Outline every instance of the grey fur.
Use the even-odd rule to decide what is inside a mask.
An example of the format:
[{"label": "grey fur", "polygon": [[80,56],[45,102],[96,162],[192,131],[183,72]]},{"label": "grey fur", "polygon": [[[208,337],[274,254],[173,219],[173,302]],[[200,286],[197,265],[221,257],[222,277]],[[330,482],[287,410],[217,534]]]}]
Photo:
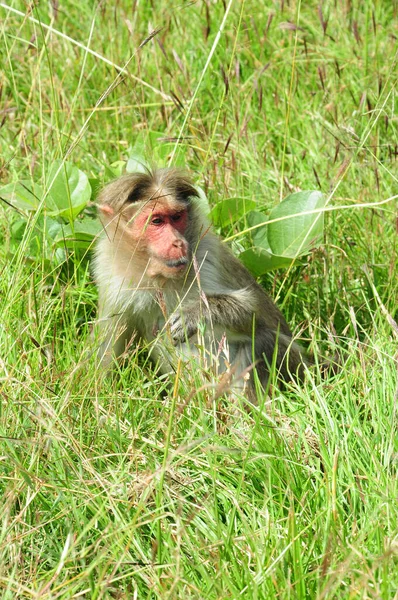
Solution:
[{"label": "grey fur", "polygon": [[[212,231],[195,198],[198,194],[189,178],[179,171],[163,169],[141,174],[127,175],[109,184],[100,194],[99,204],[111,207],[114,212],[111,218],[103,218],[105,233],[98,242],[94,267],[100,297],[99,322],[105,338],[101,348],[101,361],[109,363],[112,353],[120,355],[133,334],[136,341],[155,342],[153,353],[165,372],[173,361],[173,350],[167,347],[170,337],[177,353],[183,356],[199,354],[198,347],[203,341],[206,348],[216,353],[220,372],[230,369],[236,385],[243,387],[242,378],[255,364],[261,383],[266,385],[273,359],[282,378],[301,377],[308,359],[293,339],[289,327],[282,314],[262,288]],[[167,197],[171,202],[188,205],[189,223],[185,236],[190,246],[192,262],[183,277],[150,276],[151,258],[144,254],[139,245],[133,247],[128,235],[129,225],[139,210],[149,202]],[[247,384],[249,396],[253,400],[255,396],[252,373]],[[220,360],[220,348],[223,344],[225,358]],[[178,266],[178,261],[169,261],[168,267]]]}]

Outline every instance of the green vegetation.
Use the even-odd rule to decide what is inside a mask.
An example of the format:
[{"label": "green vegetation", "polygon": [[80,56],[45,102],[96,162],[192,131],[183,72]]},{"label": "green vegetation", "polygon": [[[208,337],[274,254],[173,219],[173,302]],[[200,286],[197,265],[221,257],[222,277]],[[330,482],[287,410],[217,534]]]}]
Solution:
[{"label": "green vegetation", "polygon": [[[0,598],[272,599],[398,598],[397,367],[398,314],[397,159],[397,5],[395,0],[221,1],[59,2],[28,4],[20,1],[1,5],[1,174],[0,239]],[[96,314],[96,291],[90,273],[87,248],[94,230],[81,240],[77,235],[96,212],[92,203],[99,187],[136,159],[136,140],[149,139],[153,132],[163,132],[165,143],[157,143],[148,159],[184,163],[208,197],[214,221],[232,248],[256,271],[264,228],[251,229],[273,211],[278,216],[280,199],[300,190],[320,190],[326,199],[323,238],[318,249],[280,270],[256,272],[315,357],[342,352],[344,365],[337,375],[320,381],[315,369],[304,384],[281,391],[274,385],[259,407],[248,412],[244,401],[217,400],[202,373],[183,367],[172,386],[156,374],[140,352],[134,352],[118,378],[104,380],[95,368],[90,333]],[[81,192],[65,210],[58,203],[66,179],[61,172],[58,189],[50,185],[62,160],[84,175]],[[218,203],[233,198],[245,208],[226,218]],[[22,182],[17,209],[8,205],[16,182]],[[278,234],[271,243],[284,246]]]}]

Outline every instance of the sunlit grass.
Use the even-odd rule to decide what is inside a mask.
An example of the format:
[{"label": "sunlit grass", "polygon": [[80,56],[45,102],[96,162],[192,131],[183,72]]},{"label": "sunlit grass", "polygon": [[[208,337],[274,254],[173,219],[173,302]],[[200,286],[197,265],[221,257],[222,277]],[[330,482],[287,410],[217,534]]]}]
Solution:
[{"label": "sunlit grass", "polygon": [[[313,369],[303,386],[280,391],[274,385],[258,407],[248,411],[244,399],[217,399],[204,374],[185,367],[171,383],[160,377],[138,352],[133,352],[119,377],[104,379],[96,368],[91,331],[96,315],[96,291],[85,263],[55,270],[41,258],[27,264],[24,251],[9,252],[10,229],[19,216],[4,204],[1,209],[0,290],[0,589],[2,598],[320,598],[394,598],[397,593],[397,303],[398,293],[396,199],[373,208],[343,209],[327,213],[324,242],[303,266],[266,275],[262,282],[315,356],[342,354],[343,369],[322,381]],[[140,131],[163,131],[169,138],[189,138],[187,166],[214,206],[219,198],[241,196],[255,199],[260,209],[273,207],[281,197],[296,189],[321,189],[337,208],[383,201],[396,195],[396,8],[389,2],[290,3],[232,2],[220,38],[216,37],[230,3],[100,3],[39,4],[26,18],[1,5],[1,176],[3,183],[22,178],[44,183],[54,159],[66,157],[91,176],[108,180],[107,165],[124,158]],[[241,221],[221,232],[227,237],[246,229]],[[139,46],[156,27],[164,28],[138,51]],[[12,7],[26,14],[26,5],[16,1]],[[128,62],[127,73],[117,76]]]}]

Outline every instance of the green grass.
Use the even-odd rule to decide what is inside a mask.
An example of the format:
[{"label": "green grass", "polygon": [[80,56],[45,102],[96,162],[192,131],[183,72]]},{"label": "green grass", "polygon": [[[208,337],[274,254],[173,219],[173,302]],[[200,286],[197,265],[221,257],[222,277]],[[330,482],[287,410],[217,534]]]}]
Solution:
[{"label": "green grass", "polygon": [[[344,366],[337,375],[321,382],[313,372],[303,386],[282,392],[276,389],[249,413],[244,402],[216,401],[197,371],[184,368],[171,389],[136,352],[117,380],[103,380],[91,355],[90,329],[96,314],[96,291],[85,263],[53,270],[39,255],[33,265],[24,261],[29,226],[18,253],[10,253],[10,227],[20,217],[4,204],[1,209],[0,290],[0,598],[272,599],[398,598],[397,363],[398,274],[397,193],[397,2],[345,0],[319,2],[185,2],[95,3],[69,1],[54,11],[49,3],[40,3],[29,15],[106,58],[107,62],[1,4],[1,180],[31,179],[43,183],[54,160],[65,157],[91,176],[106,181],[106,166],[125,157],[140,131],[164,131],[167,137],[189,137],[187,165],[213,205],[221,198],[239,196],[255,199],[260,209],[272,207],[293,189],[320,189],[330,197],[323,244],[303,265],[267,275],[262,281],[315,354],[343,353]],[[221,232],[228,238],[245,229],[242,221]],[[137,49],[152,29],[163,27],[153,40]],[[109,61],[128,70],[120,79]],[[27,14],[24,2],[9,5]],[[231,244],[248,243],[244,235]]]}]

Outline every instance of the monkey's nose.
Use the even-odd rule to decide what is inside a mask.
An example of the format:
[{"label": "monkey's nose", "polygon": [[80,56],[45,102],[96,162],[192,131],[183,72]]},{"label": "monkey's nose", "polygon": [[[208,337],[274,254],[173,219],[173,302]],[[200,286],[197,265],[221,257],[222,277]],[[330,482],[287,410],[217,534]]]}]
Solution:
[{"label": "monkey's nose", "polygon": [[181,251],[184,256],[187,252],[187,245],[185,241],[186,240],[176,239],[173,243],[173,247]]}]

